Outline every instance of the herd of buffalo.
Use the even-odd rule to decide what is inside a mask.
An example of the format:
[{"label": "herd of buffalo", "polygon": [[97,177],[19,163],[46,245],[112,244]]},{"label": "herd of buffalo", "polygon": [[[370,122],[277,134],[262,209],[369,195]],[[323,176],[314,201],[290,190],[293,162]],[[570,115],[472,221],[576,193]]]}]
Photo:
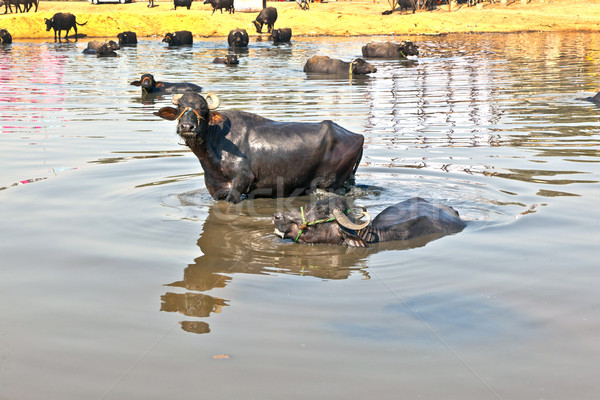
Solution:
[{"label": "herd of buffalo", "polygon": [[[465,224],[454,209],[419,198],[413,198],[387,208],[372,221],[365,211],[356,216],[344,195],[354,185],[356,172],[363,154],[364,137],[328,120],[317,123],[285,122],[274,121],[255,114],[236,110],[216,111],[221,102],[213,92],[201,96],[202,88],[194,83],[157,81],[152,74],[146,73],[130,84],[140,87],[144,96],[173,94],[173,106],[163,107],[153,114],[167,120],[177,121],[177,133],[197,157],[203,169],[206,188],[214,199],[237,203],[245,199],[261,197],[285,197],[302,195],[320,189],[338,194],[299,209],[275,214],[273,218],[276,235],[301,243],[322,243],[364,247],[371,243],[428,237],[432,239],[463,230]],[[352,78],[356,76],[376,72],[376,67],[360,57],[348,62],[323,56],[312,56],[304,66],[304,72],[311,74],[330,74]],[[409,41],[396,42],[371,42],[362,47],[363,58],[404,59],[408,56],[418,56],[418,46]],[[137,34],[128,30],[117,35],[117,41],[90,41],[83,52],[101,57],[115,57],[122,46],[137,46]],[[289,43],[292,35],[291,28],[273,29],[278,14],[274,7],[265,7],[254,22],[258,34],[265,24],[273,43]],[[61,41],[60,32],[74,30],[81,25],[72,14],[58,13],[45,21],[47,30],[54,29],[55,40]],[[187,30],[165,34],[163,41],[170,47],[193,45],[193,34]],[[249,36],[245,29],[233,29],[227,38],[229,47],[235,49],[249,47]],[[240,61],[235,53],[213,59],[214,63],[237,65]],[[8,31],[0,29],[0,43],[10,43],[12,39]],[[221,5],[218,0],[211,0],[216,11]]]}]

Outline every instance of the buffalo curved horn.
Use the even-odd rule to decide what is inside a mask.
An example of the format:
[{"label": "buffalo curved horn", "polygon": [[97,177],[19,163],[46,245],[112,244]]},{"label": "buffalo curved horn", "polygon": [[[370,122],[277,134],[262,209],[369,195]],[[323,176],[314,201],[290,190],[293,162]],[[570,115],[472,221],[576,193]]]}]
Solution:
[{"label": "buffalo curved horn", "polygon": [[210,110],[214,110],[218,108],[220,104],[220,101],[217,95],[213,93],[208,93],[207,92],[206,99],[209,104],[208,103],[208,107]]},{"label": "buffalo curved horn", "polygon": [[360,230],[366,228],[371,222],[371,218],[370,216],[363,206],[363,211],[361,216],[367,216],[367,220],[360,224],[355,223],[350,220],[343,212],[338,209],[333,209],[333,215],[338,223],[342,226],[348,229],[355,230]]},{"label": "buffalo curved horn", "polygon": [[173,94],[172,102],[174,105],[178,105],[179,103],[179,101],[183,95],[184,94],[175,94],[174,96]]}]

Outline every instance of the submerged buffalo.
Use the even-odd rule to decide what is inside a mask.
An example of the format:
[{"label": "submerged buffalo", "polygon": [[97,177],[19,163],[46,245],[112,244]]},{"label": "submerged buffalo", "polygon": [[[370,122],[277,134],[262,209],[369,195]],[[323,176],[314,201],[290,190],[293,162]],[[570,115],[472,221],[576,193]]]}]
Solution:
[{"label": "submerged buffalo", "polygon": [[12,37],[10,33],[5,29],[0,29],[0,44],[8,44],[12,43]]},{"label": "submerged buffalo", "polygon": [[374,58],[393,58],[400,59],[405,58],[408,56],[415,56],[419,55],[418,46],[407,40],[399,43],[389,42],[371,42],[361,48],[363,57]]},{"label": "submerged buffalo", "polygon": [[244,196],[261,197],[277,197],[299,195],[318,188],[332,190],[345,189],[349,183],[353,183],[353,177],[362,155],[364,136],[349,131],[330,121],[311,123],[278,122],[253,114],[241,111],[227,111],[220,113],[214,111],[219,105],[218,96],[209,93],[206,98],[196,93],[186,93],[173,98],[178,108],[164,107],[154,114],[165,119],[178,121],[177,132],[198,158],[203,168],[206,187],[214,199],[238,203]]},{"label": "submerged buffalo", "polygon": [[235,47],[240,48],[247,47],[249,42],[249,37],[247,31],[244,29],[237,28],[230,31],[228,35],[228,43],[230,47]]},{"label": "submerged buffalo", "polygon": [[130,85],[137,86],[141,86],[143,94],[172,94],[188,92],[201,92],[202,88],[199,86],[192,83],[184,82],[175,83],[156,81],[152,74],[143,74],[139,80],[131,82]]},{"label": "submerged buffalo", "polygon": [[239,64],[238,56],[234,54],[229,54],[231,55],[226,55],[223,57],[217,57],[213,59],[213,63],[216,64],[235,65]]},{"label": "submerged buffalo", "polygon": [[189,45],[193,45],[193,34],[189,31],[177,31],[173,33],[167,33],[162,41],[163,42],[167,43],[169,47],[174,46]]},{"label": "submerged buffalo", "polygon": [[254,21],[252,21],[258,33],[262,33],[263,25],[267,25],[267,30],[269,34],[271,32],[278,17],[277,13],[277,9],[274,7],[267,7],[262,9]]},{"label": "submerged buffalo", "polygon": [[117,38],[121,47],[128,46],[136,46],[137,44],[137,36],[135,32],[131,31],[125,31],[125,32],[118,33]]},{"label": "submerged buffalo", "polygon": [[270,36],[269,35],[269,40],[272,40],[274,44],[275,43],[289,43],[291,39],[292,35],[292,32],[291,28],[282,28],[278,29],[273,29]]},{"label": "submerged buffalo", "polygon": [[120,47],[115,41],[109,40],[111,41],[92,41],[88,42],[87,48],[83,50],[83,54],[91,54],[96,55],[99,57],[103,57],[110,56],[115,57],[118,55],[113,51],[121,49]]},{"label": "submerged buffalo", "polygon": [[82,26],[87,24],[87,20],[85,23],[77,23],[76,18],[73,14],[67,13],[55,13],[51,19],[44,18],[46,26],[46,31],[50,31],[50,29],[54,29],[54,41],[56,42],[58,32],[58,41],[61,41],[60,35],[60,31],[65,30],[66,32],[64,37],[67,39],[68,34],[71,28],[75,31],[75,41],[77,41],[77,25]]},{"label": "submerged buffalo", "polygon": [[371,221],[367,213],[363,211],[363,215],[368,216],[366,221],[354,218],[349,214],[350,208],[344,197],[336,197],[331,199],[318,201],[300,209],[288,212],[274,214],[275,233],[282,238],[292,239],[296,242],[305,243],[319,243],[360,247],[366,247],[370,243],[374,243],[397,240],[407,240],[427,236],[438,238],[442,236],[462,231],[466,225],[460,218],[458,213],[451,207],[431,203],[418,197],[401,202],[387,208]]},{"label": "submerged buffalo", "polygon": [[327,56],[313,56],[308,60],[304,66],[304,72],[308,73],[331,74],[345,76],[363,75],[376,72],[377,71],[376,67],[360,58],[347,62],[337,59],[333,59]]}]

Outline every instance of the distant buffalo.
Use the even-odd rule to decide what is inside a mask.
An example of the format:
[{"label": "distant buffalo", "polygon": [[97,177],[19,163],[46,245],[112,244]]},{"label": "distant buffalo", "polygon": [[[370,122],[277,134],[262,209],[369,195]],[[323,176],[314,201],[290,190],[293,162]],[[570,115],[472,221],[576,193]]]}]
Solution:
[{"label": "distant buffalo", "polygon": [[46,31],[50,31],[50,29],[54,29],[54,40],[56,43],[57,37],[57,31],[58,33],[58,41],[61,42],[60,35],[60,31],[65,30],[66,32],[64,37],[67,39],[68,33],[71,28],[75,31],[75,41],[77,41],[77,25],[82,26],[87,24],[87,22],[81,24],[76,22],[76,18],[73,14],[67,13],[56,13],[53,17],[49,19],[45,18],[46,27]]},{"label": "distant buffalo", "polygon": [[327,56],[312,56],[306,63],[304,67],[304,72],[309,73],[328,74],[353,77],[355,75],[363,75],[376,72],[377,70],[375,67],[361,58],[355,59],[348,63],[338,59],[333,59]]},{"label": "distant buffalo", "polygon": [[39,0],[4,0],[0,2],[0,6],[3,3],[5,7],[5,14],[10,10],[11,14],[13,5],[15,9],[15,12],[19,12],[23,13],[25,12],[29,12],[32,7],[35,6],[35,12],[37,12]]},{"label": "distant buffalo", "polygon": [[121,47],[126,46],[133,46],[137,45],[137,36],[135,32],[129,31],[124,31],[126,32],[122,32],[117,35],[118,40]]},{"label": "distant buffalo", "polygon": [[12,37],[10,33],[5,29],[0,29],[0,44],[8,44],[12,43]]},{"label": "distant buffalo", "polygon": [[268,32],[270,33],[273,28],[275,23],[277,19],[277,9],[274,7],[266,7],[261,10],[259,14],[254,21],[252,21],[255,26],[258,34],[262,32],[263,25],[267,25]]},{"label": "distant buffalo", "polygon": [[92,54],[98,57],[117,57],[117,53],[113,50],[119,50],[120,46],[115,42],[111,40],[107,42],[96,41],[92,41],[88,42],[88,47],[82,51],[85,54]]},{"label": "distant buffalo", "polygon": [[213,63],[218,64],[232,65],[236,65],[239,64],[238,56],[234,54],[232,55],[227,55],[223,57],[216,57],[213,61]]},{"label": "distant buffalo", "polygon": [[194,0],[174,0],[174,8],[176,11],[177,7],[185,7],[189,10],[191,7],[192,1]]},{"label": "distant buffalo", "polygon": [[223,9],[224,9],[230,13],[235,13],[234,2],[234,0],[205,0],[203,4],[208,4],[212,5],[213,9],[213,11],[211,15],[214,14],[217,9],[219,9],[223,14]]},{"label": "distant buffalo", "polygon": [[363,57],[376,58],[405,58],[408,56],[415,56],[419,55],[418,46],[407,40],[399,43],[389,42],[372,42],[362,47],[362,53]]},{"label": "distant buffalo", "polygon": [[193,45],[193,37],[191,31],[177,31],[173,33],[167,33],[162,41],[163,42],[167,42],[168,46]]},{"label": "distant buffalo", "polygon": [[201,92],[202,88],[199,86],[192,83],[184,82],[173,83],[167,82],[155,81],[153,74],[143,74],[140,80],[131,82],[130,85],[137,86],[142,88],[142,94],[173,94],[189,92]]},{"label": "distant buffalo", "polygon": [[275,43],[289,43],[291,39],[292,33],[292,32],[291,28],[283,28],[279,29],[273,29],[270,36],[269,35],[269,40],[272,40],[274,44]]},{"label": "distant buffalo", "polygon": [[230,47],[236,47],[240,48],[243,47],[247,47],[249,42],[249,38],[248,34],[246,30],[237,28],[229,32],[228,39],[228,43]]}]

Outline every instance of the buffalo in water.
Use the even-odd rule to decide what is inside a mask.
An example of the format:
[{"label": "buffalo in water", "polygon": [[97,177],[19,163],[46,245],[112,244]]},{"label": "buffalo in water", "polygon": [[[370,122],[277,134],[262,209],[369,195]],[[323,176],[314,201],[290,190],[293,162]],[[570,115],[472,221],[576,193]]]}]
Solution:
[{"label": "buffalo in water", "polygon": [[216,64],[235,65],[239,64],[238,56],[234,54],[230,54],[232,55],[227,55],[223,57],[217,57],[213,59],[213,63]]},{"label": "buffalo in water", "polygon": [[71,28],[75,31],[75,41],[77,41],[77,25],[82,26],[87,24],[87,22],[83,23],[77,23],[76,18],[73,14],[67,13],[55,13],[53,17],[49,19],[45,18],[46,31],[54,30],[54,41],[56,42],[58,32],[58,41],[61,41],[60,35],[60,31],[65,30],[66,32],[64,37],[67,39],[68,34]]},{"label": "buffalo in water", "polygon": [[249,42],[249,37],[247,31],[243,29],[236,28],[236,29],[230,31],[228,35],[228,43],[230,47],[234,47],[239,48],[247,47]]},{"label": "buffalo in water", "polygon": [[162,41],[163,42],[167,43],[169,47],[175,46],[188,45],[193,45],[193,34],[189,31],[177,31],[173,33],[167,33]]},{"label": "buffalo in water", "polygon": [[156,81],[152,74],[143,74],[140,80],[131,82],[130,85],[137,86],[142,88],[142,94],[170,94],[183,93],[188,91],[197,92],[201,92],[202,88],[199,86],[192,83],[184,82],[175,83]]},{"label": "buffalo in water", "polygon": [[409,240],[423,237],[436,238],[462,231],[466,225],[460,218],[458,213],[451,207],[431,203],[419,197],[409,199],[386,208],[372,222],[367,212],[363,210],[362,216],[367,216],[367,220],[363,221],[350,215],[351,210],[345,198],[341,197],[334,198],[318,201],[296,210],[274,214],[273,219],[276,234],[282,238],[293,240],[300,243],[319,243],[360,247],[366,247],[371,243],[376,243],[397,240]]},{"label": "buffalo in water", "polygon": [[277,19],[277,9],[274,7],[267,7],[262,9],[254,21],[252,21],[258,33],[262,33],[263,25],[267,25],[268,34],[273,28],[275,23]]},{"label": "buffalo in water", "polygon": [[274,44],[275,43],[289,43],[291,39],[292,35],[292,32],[291,28],[282,28],[278,29],[273,29],[270,36],[269,35],[269,40],[272,40]]},{"label": "buffalo in water", "polygon": [[418,46],[407,40],[399,43],[389,42],[371,42],[361,48],[363,57],[374,58],[379,58],[404,59],[408,56],[415,56],[419,55]]},{"label": "buffalo in water", "polygon": [[97,41],[92,41],[88,42],[87,48],[83,50],[83,54],[90,54],[95,55],[98,57],[116,57],[117,55],[115,51],[120,49],[120,46],[114,41],[111,40],[107,42]]},{"label": "buffalo in water", "polygon": [[351,77],[355,75],[363,75],[376,72],[377,68],[364,60],[360,58],[347,62],[337,59],[333,59],[327,56],[312,56],[306,63],[303,70],[307,73],[328,74]]},{"label": "buffalo in water", "polygon": [[119,42],[119,46],[123,47],[128,46],[136,46],[137,44],[137,36],[135,32],[129,31],[118,33],[117,38]]},{"label": "buffalo in water", "polygon": [[12,43],[12,37],[10,33],[5,29],[0,29],[0,44],[8,44]]},{"label": "buffalo in water", "polygon": [[225,111],[221,113],[214,111],[220,103],[216,95],[208,94],[206,98],[196,93],[186,93],[173,98],[178,108],[164,107],[154,114],[168,120],[178,120],[177,132],[198,158],[203,168],[206,188],[214,199],[237,203],[245,197],[279,197],[300,195],[315,189],[344,190],[354,181],[354,174],[362,156],[364,136],[349,131],[330,121],[311,123],[277,122],[254,114],[241,111]]}]

